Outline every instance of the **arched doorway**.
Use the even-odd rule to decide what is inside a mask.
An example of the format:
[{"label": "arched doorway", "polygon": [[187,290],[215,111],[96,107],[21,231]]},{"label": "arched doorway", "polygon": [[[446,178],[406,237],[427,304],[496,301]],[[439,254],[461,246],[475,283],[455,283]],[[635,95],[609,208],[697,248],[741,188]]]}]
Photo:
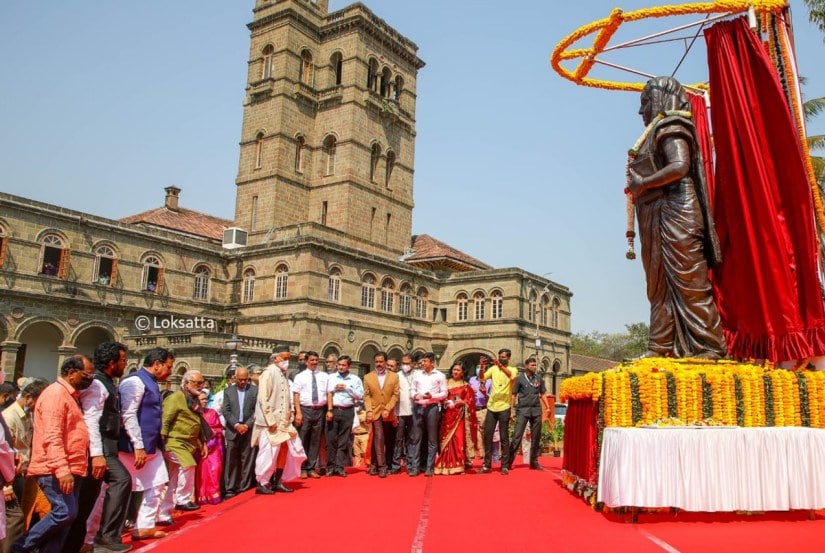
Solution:
[{"label": "arched doorway", "polygon": [[22,343],[17,355],[17,364],[15,372],[15,381],[21,376],[25,376],[44,379],[50,382],[56,380],[59,368],[60,353],[58,351],[63,342],[64,338],[62,331],[54,324],[46,321],[38,321],[25,328],[17,340]]},{"label": "arched doorway", "polygon": [[[479,367],[481,355],[490,357],[494,354],[482,351],[469,351],[471,352],[466,352],[458,356],[455,360],[455,362],[460,362],[464,365],[465,374],[467,378],[476,374],[476,369]],[[445,364],[444,368],[445,370],[449,368]]]},{"label": "arched doorway", "polygon": [[93,360],[94,352],[98,345],[104,342],[112,341],[113,337],[107,329],[97,326],[92,326],[85,329],[79,333],[75,341],[76,353],[85,355]]},{"label": "arched doorway", "polygon": [[401,359],[405,354],[404,350],[398,346],[392,346],[387,353],[388,355],[388,359],[393,359],[397,360],[400,364]]},{"label": "arched doorway", "polygon": [[374,356],[379,350],[377,346],[373,344],[367,344],[362,349],[358,357],[357,363],[352,363],[358,365],[358,376],[363,378],[364,375],[371,370],[374,360]]}]

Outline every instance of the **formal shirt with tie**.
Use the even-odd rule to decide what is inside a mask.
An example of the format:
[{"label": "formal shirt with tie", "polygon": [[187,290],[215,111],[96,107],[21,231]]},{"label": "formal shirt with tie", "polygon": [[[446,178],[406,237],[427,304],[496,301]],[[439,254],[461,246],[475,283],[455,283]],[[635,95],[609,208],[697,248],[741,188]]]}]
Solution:
[{"label": "formal shirt with tie", "polygon": [[296,375],[293,384],[293,392],[299,394],[299,399],[300,405],[308,407],[325,407],[328,381],[330,377],[329,374],[320,370],[312,370],[307,368]]}]

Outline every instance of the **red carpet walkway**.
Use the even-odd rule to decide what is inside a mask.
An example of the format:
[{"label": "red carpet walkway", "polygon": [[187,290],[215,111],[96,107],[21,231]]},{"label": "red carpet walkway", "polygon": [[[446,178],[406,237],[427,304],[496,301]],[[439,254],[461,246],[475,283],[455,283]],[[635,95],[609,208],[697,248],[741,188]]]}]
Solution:
[{"label": "red carpet walkway", "polygon": [[495,473],[411,478],[404,473],[383,479],[368,476],[363,469],[355,469],[348,478],[326,478],[291,482],[296,493],[257,497],[250,491],[217,506],[207,506],[193,514],[180,515],[167,538],[134,544],[140,553],[204,553],[226,551],[250,553],[280,551],[337,553],[410,552],[527,552],[542,551],[584,553],[594,552],[675,553],[742,553],[817,551],[825,544],[825,514],[819,513],[810,521],[807,513],[772,514],[751,516],[681,514],[643,515],[637,524],[596,512],[560,486],[560,459],[542,458],[548,472],[531,471],[519,461],[508,477]]}]

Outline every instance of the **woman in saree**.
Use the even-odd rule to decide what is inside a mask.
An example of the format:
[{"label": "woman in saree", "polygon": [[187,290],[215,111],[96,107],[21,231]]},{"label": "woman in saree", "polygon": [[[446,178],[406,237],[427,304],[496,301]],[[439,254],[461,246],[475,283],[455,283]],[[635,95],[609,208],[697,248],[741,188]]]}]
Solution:
[{"label": "woman in saree", "polygon": [[440,433],[439,453],[435,465],[434,473],[446,475],[464,473],[471,465],[471,461],[467,455],[466,438],[467,434],[465,428],[469,423],[472,427],[472,435],[476,435],[477,423],[475,412],[475,398],[473,389],[464,379],[464,369],[462,363],[455,363],[451,368],[451,377],[447,383],[448,395],[443,404],[443,412]]},{"label": "woman in saree", "polygon": [[199,396],[203,419],[212,429],[213,436],[207,444],[207,456],[199,460],[196,472],[196,497],[199,504],[216,504],[221,502],[221,489],[220,485],[222,473],[223,455],[223,426],[221,422],[219,413],[213,409],[206,407],[208,400],[208,392],[202,391]]}]

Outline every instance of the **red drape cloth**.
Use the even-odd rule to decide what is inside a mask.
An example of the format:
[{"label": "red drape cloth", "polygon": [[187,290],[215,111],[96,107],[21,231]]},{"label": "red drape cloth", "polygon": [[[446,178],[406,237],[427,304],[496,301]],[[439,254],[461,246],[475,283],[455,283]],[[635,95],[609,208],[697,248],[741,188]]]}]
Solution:
[{"label": "red drape cloth", "polygon": [[696,133],[702,155],[703,162],[710,199],[711,205],[713,205],[713,195],[715,184],[715,179],[713,161],[713,146],[709,124],[706,105],[704,96],[692,93],[688,95],[691,106]]},{"label": "red drape cloth", "polygon": [[568,403],[568,407],[565,415],[564,446],[563,468],[580,478],[595,483],[597,478],[598,446],[598,403],[588,399],[571,399]]},{"label": "red drape cloth", "polygon": [[741,358],[768,359],[774,361],[801,359],[825,353],[825,312],[817,278],[815,231],[812,200],[794,124],[776,73],[766,52],[743,18],[715,24],[706,31],[712,108],[711,115],[716,153],[716,182],[714,192],[714,217],[722,248],[723,261],[712,273],[716,297],[725,330],[729,355]]}]

